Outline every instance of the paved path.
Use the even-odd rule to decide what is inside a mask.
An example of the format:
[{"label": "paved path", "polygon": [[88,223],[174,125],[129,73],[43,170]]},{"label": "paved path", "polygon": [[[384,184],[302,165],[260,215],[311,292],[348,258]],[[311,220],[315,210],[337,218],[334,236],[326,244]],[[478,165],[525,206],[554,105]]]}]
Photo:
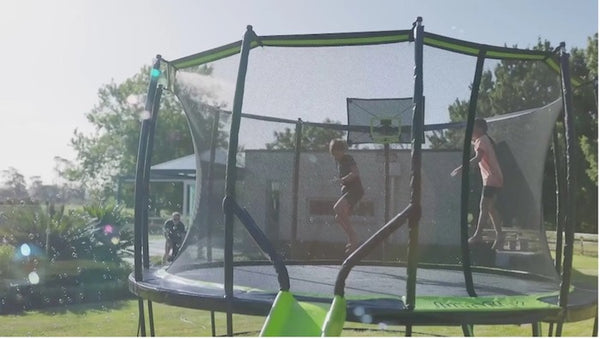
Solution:
[{"label": "paved path", "polygon": [[[165,240],[163,236],[158,236],[154,235],[149,237],[149,254],[151,257],[154,256],[162,256],[164,253]],[[134,264],[134,260],[133,256],[128,256],[123,259],[124,261],[128,262],[132,265]]]}]

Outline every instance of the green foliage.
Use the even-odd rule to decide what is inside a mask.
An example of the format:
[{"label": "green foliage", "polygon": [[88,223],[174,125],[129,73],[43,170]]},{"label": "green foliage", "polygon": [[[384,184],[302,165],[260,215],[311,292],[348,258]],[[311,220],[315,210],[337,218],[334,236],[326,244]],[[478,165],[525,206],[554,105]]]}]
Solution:
[{"label": "green foliage", "polygon": [[4,277],[7,276],[10,269],[13,256],[14,256],[15,250],[14,246],[1,244],[0,247],[0,277]]},{"label": "green foliage", "polygon": [[0,236],[9,244],[17,248],[26,243],[31,250],[31,257],[37,258],[37,264],[41,264],[45,261],[53,262],[57,260],[82,259],[88,259],[103,262],[121,262],[121,256],[132,244],[132,232],[124,229],[126,218],[122,212],[122,207],[110,202],[106,204],[95,204],[85,207],[83,211],[72,210],[65,212],[64,205],[57,209],[51,204],[45,205],[19,205],[5,211],[3,223],[0,229]]},{"label": "green foliage", "polygon": [[[95,198],[104,199],[115,195],[116,183],[121,176],[131,177],[135,175],[140,132],[144,102],[150,78],[150,66],[141,68],[139,73],[119,84],[113,82],[100,88],[98,92],[98,103],[85,117],[96,128],[94,133],[86,134],[76,130],[71,140],[71,145],[78,155],[75,164],[62,163],[61,175],[74,182],[82,183]],[[170,91],[163,91],[161,99],[160,110],[157,117],[151,163],[155,164],[192,154],[194,150],[187,120],[179,100]],[[151,207],[158,214],[161,209],[182,205],[182,185],[160,184],[154,185],[150,191]],[[198,146],[208,148],[210,144],[211,128],[214,115],[206,111],[215,108],[201,103],[196,107],[185,108],[194,111],[203,110],[198,116],[199,122],[197,126],[200,130],[200,140],[196,140]],[[129,207],[133,205],[133,184],[124,184],[121,193],[122,200],[128,202]],[[192,71],[210,76],[213,67],[203,66]],[[224,144],[226,135],[221,135],[220,145]],[[185,102],[186,93],[178,93]]]},{"label": "green foliage", "polygon": [[[329,143],[332,139],[339,139],[343,137],[344,133],[343,131],[328,129],[307,125],[303,125],[302,130],[301,151],[328,151]],[[295,149],[296,140],[295,131],[293,131],[289,128],[285,128],[284,132],[274,132],[275,141],[266,144],[267,149],[272,150],[276,149],[285,150],[291,150]],[[339,123],[328,118],[323,121],[328,124]]]}]

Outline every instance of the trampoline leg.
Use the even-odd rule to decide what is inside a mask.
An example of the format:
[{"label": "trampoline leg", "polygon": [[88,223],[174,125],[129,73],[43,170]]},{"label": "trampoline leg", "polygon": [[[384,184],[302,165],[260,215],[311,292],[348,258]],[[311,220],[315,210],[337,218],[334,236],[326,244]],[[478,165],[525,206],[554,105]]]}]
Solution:
[{"label": "trampoline leg", "polygon": [[556,328],[555,336],[558,337],[562,336],[562,332],[563,322],[562,320],[557,323]]},{"label": "trampoline leg", "polygon": [[473,325],[471,324],[462,324],[463,335],[466,337],[472,337],[474,336],[474,332]]},{"label": "trampoline leg", "polygon": [[405,330],[405,336],[407,337],[411,337],[412,335],[412,325],[406,325]]},{"label": "trampoline leg", "polygon": [[232,337],[233,335],[233,315],[231,311],[229,310],[228,309],[226,319],[227,317],[227,336]]},{"label": "trampoline leg", "polygon": [[593,337],[597,337],[598,335],[598,305],[596,309],[596,314],[595,314],[593,330],[592,335]]},{"label": "trampoline leg", "polygon": [[553,332],[554,324],[555,323],[551,322],[549,324],[548,337],[552,337],[553,336]]},{"label": "trampoline leg", "polygon": [[154,325],[153,312],[152,301],[148,300],[148,313],[150,332],[150,336],[153,337],[155,336],[155,329]]},{"label": "trampoline leg", "polygon": [[216,337],[215,317],[215,315],[214,310],[210,312],[211,321],[211,325],[212,337]]},{"label": "trampoline leg", "polygon": [[138,314],[139,316],[138,321],[139,335],[142,336],[146,336],[145,318],[144,315],[145,312],[144,309],[143,299],[139,298],[138,299]]},{"label": "trampoline leg", "polygon": [[536,337],[541,336],[542,328],[541,323],[539,322],[536,322],[532,323],[532,336]]}]

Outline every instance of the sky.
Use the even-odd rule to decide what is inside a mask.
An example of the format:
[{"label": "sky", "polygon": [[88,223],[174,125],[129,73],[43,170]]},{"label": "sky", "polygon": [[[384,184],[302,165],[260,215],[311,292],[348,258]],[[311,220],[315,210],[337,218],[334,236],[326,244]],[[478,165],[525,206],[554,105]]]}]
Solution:
[{"label": "sky", "polygon": [[13,167],[23,174],[29,184],[31,176],[39,176],[48,184],[58,182],[54,170],[56,156],[75,161],[76,155],[70,145],[74,130],[92,134],[93,128],[84,116],[98,103],[98,89],[111,82],[119,83],[136,74],[158,54],[171,60],[240,40],[247,24],[251,24],[259,35],[294,34],[409,29],[417,16],[422,16],[426,31],[465,40],[494,45],[516,45],[523,48],[532,47],[540,37],[555,45],[564,40],[568,47],[586,48],[588,38],[598,31],[598,4],[596,0],[353,0],[312,0],[292,1],[270,0],[47,0],[0,0],[0,28],[1,60],[3,80],[0,85],[0,171]]}]

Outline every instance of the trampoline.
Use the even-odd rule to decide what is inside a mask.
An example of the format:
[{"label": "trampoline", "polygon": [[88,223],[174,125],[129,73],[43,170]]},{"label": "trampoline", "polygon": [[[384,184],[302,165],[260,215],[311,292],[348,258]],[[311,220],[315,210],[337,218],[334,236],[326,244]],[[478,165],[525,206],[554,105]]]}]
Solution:
[{"label": "trampoline", "polygon": [[[339,335],[346,321],[405,325],[409,336],[413,325],[462,326],[465,335],[473,335],[473,324],[532,324],[532,334],[539,336],[543,320],[556,325],[555,335],[561,335],[563,322],[597,317],[597,286],[575,286],[571,284],[574,218],[571,170],[574,139],[572,121],[571,87],[579,81],[570,77],[565,45],[550,52],[482,45],[425,32],[419,17],[411,29],[396,31],[274,36],[258,36],[249,25],[242,41],[171,61],[158,57],[152,70],[146,106],[151,116],[142,122],[136,175],[135,234],[135,269],[129,280],[130,290],[139,297],[140,334],[146,335],[146,299],[151,336],[154,332],[152,302],[227,313],[227,335],[234,335],[232,313],[267,316],[260,335]],[[175,260],[166,267],[150,267],[148,248],[148,187],[153,143],[160,101],[163,95],[176,96],[188,120],[197,162],[194,207],[187,235]],[[468,244],[481,192],[478,170],[468,167],[475,118],[485,118],[506,180],[496,202],[505,237],[498,248],[491,249],[496,236],[491,226],[485,227],[481,243]],[[366,194],[355,207],[351,221],[362,244],[347,256],[344,252],[345,239],[333,216],[332,205],[339,197],[339,187],[333,180],[338,170],[326,147],[331,138],[346,139],[359,169]],[[486,95],[495,68],[506,64],[531,70],[539,79],[514,79],[532,96],[501,105]],[[552,258],[544,226],[542,199],[547,195],[556,196],[558,221],[556,259]],[[544,174],[553,162],[557,195],[544,182]],[[215,170],[215,153],[227,151],[226,171]],[[450,177],[450,171],[462,164],[465,169],[460,177]],[[200,154],[210,151],[209,166],[200,163]]]}]

